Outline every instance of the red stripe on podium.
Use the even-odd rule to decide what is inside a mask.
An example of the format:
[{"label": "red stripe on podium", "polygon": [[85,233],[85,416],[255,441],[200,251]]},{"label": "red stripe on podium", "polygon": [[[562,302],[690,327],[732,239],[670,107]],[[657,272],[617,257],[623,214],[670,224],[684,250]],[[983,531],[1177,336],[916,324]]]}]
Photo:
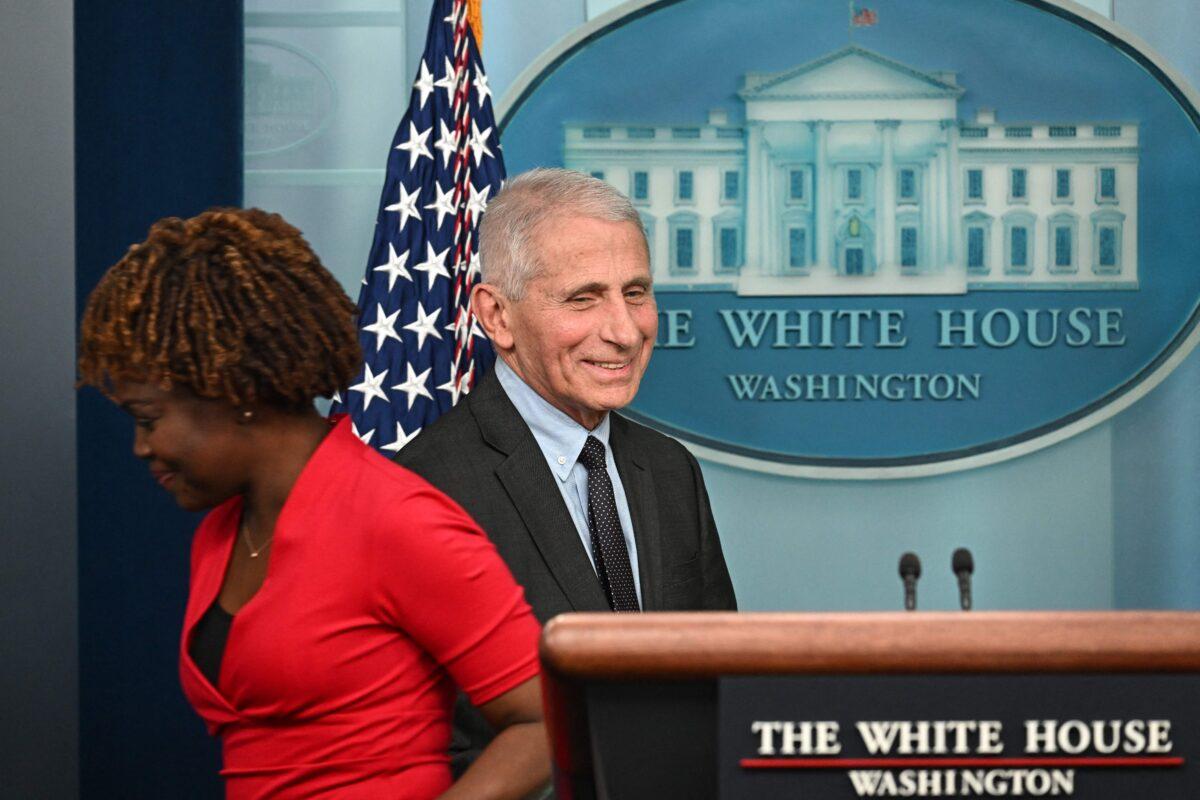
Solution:
[{"label": "red stripe on podium", "polygon": [[1119,757],[964,758],[946,757],[884,758],[747,758],[740,760],[740,766],[746,769],[847,769],[932,767],[937,768],[978,767],[986,768],[1005,767],[1181,767],[1184,763],[1184,758],[1171,756],[1155,757]]}]

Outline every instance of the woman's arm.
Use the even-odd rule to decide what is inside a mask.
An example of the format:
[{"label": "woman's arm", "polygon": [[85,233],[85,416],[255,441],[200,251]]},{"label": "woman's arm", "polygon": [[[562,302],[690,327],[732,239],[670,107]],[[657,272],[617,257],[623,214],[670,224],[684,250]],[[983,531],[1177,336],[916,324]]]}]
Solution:
[{"label": "woman's arm", "polygon": [[481,706],[480,710],[498,733],[457,782],[441,796],[441,800],[518,800],[547,783],[550,773],[549,747],[543,720],[540,680],[534,677]]}]

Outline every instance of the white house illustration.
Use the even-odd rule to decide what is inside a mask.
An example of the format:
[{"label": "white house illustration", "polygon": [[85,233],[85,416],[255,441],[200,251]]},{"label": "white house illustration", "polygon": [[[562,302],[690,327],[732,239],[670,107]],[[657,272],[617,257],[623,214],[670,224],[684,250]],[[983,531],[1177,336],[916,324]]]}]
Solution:
[{"label": "white house illustration", "polygon": [[745,106],[745,124],[731,124],[724,109],[711,111],[704,125],[566,124],[564,164],[594,174],[627,193],[640,210],[649,239],[656,283],[663,288],[732,289],[743,295],[958,294],[981,289],[1136,289],[1138,124],[1130,121],[997,122],[994,112],[982,109],[970,123],[958,120],[957,105],[964,92],[952,72],[922,72],[854,45],[783,73],[746,73],[739,95]]}]

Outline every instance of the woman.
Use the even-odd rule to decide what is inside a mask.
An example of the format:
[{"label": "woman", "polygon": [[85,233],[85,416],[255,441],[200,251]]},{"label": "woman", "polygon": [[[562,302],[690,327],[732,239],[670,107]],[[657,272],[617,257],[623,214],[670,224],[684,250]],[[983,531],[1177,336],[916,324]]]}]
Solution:
[{"label": "woman", "polygon": [[[458,506],[418,477],[392,464],[359,441],[346,418],[325,421],[312,404],[347,384],[360,363],[352,304],[297,231],[278,216],[257,210],[215,209],[188,220],[163,219],[109,271],[90,296],[81,326],[80,382],[98,387],[135,418],[134,452],[185,510],[212,509],[194,535],[189,599],[181,638],[180,669],[184,691],[213,734],[222,738],[227,798],[337,797],[341,798],[519,797],[547,779],[548,759],[537,677],[536,624],[519,588],[485,536]],[[501,733],[453,787],[446,761],[456,682]]]}]

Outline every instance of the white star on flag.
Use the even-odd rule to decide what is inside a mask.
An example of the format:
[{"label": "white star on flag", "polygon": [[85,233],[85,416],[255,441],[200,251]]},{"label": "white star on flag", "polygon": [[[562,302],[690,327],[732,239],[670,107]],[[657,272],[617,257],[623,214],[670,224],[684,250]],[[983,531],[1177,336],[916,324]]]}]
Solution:
[{"label": "white star on flag", "polygon": [[394,441],[386,445],[383,445],[381,449],[394,453],[398,453],[401,449],[421,432],[422,428],[418,427],[410,434],[405,433],[401,425],[398,421],[396,424],[396,437]]},{"label": "white star on flag", "polygon": [[472,215],[473,219],[478,220],[486,209],[491,186],[486,184],[481,191],[475,189],[474,184],[469,184],[469,198],[467,204],[467,212]]},{"label": "white star on flag", "polygon": [[420,99],[419,108],[424,109],[425,104],[429,95],[434,91],[433,77],[428,68],[426,61],[422,59],[419,66],[419,75],[413,86],[420,94]]},{"label": "white star on flag", "polygon": [[386,315],[385,310],[381,304],[377,304],[377,314],[376,321],[370,325],[364,326],[362,330],[376,334],[376,351],[380,348],[386,339],[391,338],[401,340],[394,327],[396,320],[400,313],[400,308],[390,315]]},{"label": "white star on flag", "polygon": [[439,119],[440,132],[434,148],[440,152],[444,161],[444,166],[448,168],[451,161],[457,151],[459,142],[459,138],[456,131],[446,125],[445,121]]},{"label": "white star on flag", "polygon": [[481,132],[476,124],[475,120],[471,120],[471,133],[469,146],[475,158],[475,165],[478,166],[484,157],[493,157],[494,155],[488,147],[486,140],[490,136],[492,129],[490,126]]},{"label": "white star on flag", "polygon": [[384,369],[379,375],[373,375],[369,364],[364,364],[365,375],[362,382],[348,388],[352,391],[362,392],[364,396],[364,409],[369,407],[372,400],[377,397],[386,402],[390,402],[381,386],[386,377],[388,370]]},{"label": "white star on flag", "polygon": [[482,329],[477,318],[472,318],[469,326],[467,326],[465,320],[460,317],[453,322],[445,326],[445,329],[451,332],[454,338],[465,343],[472,336],[487,339],[486,334]]},{"label": "white star on flag", "polygon": [[475,119],[470,122],[470,141],[468,145],[473,156],[475,156],[475,166],[479,168],[479,164],[485,157],[492,158],[494,155],[487,145],[487,137],[492,136],[492,127],[487,127],[480,131],[478,125],[475,125]]},{"label": "white star on flag", "polygon": [[445,257],[449,251],[449,247],[439,253],[435,252],[433,245],[427,243],[427,256],[426,260],[418,264],[413,265],[413,270],[427,273],[429,290],[432,290],[434,283],[439,276],[449,279],[450,275],[445,265]]},{"label": "white star on flag", "polygon": [[435,387],[439,390],[448,392],[451,397],[451,401],[452,405],[457,405],[461,392],[459,385],[452,376],[447,382]]},{"label": "white star on flag", "polygon": [[372,429],[363,434],[359,432],[356,425],[351,421],[352,432],[357,437],[365,444],[369,445],[375,431]]},{"label": "white star on flag", "polygon": [[482,105],[485,101],[491,95],[491,91],[488,82],[487,76],[476,66],[474,85],[477,92],[478,105]]},{"label": "white star on flag", "polygon": [[432,336],[438,339],[442,339],[441,333],[437,330],[436,325],[437,318],[441,311],[440,307],[427,314],[418,300],[416,310],[417,319],[403,327],[407,330],[413,331],[418,337],[417,351],[420,351],[424,344],[427,336]]},{"label": "white star on flag", "polygon": [[402,182],[399,186],[399,199],[397,203],[385,207],[385,211],[392,211],[397,212],[401,215],[397,228],[402,229],[408,219],[421,220],[421,212],[417,209],[420,193],[419,185],[410,195]]},{"label": "white star on flag", "polygon": [[435,82],[435,86],[445,89],[447,93],[447,102],[451,101],[453,97],[458,79],[457,73],[451,60],[447,57],[445,60],[445,70],[443,78]]},{"label": "white star on flag", "polygon": [[435,209],[437,213],[437,227],[440,228],[446,215],[454,216],[456,212],[455,195],[455,188],[452,184],[449,190],[443,190],[441,186],[435,182],[434,185],[436,195],[436,199],[433,203],[425,205],[424,209]]},{"label": "white star on flag", "polygon": [[451,332],[453,341],[454,340],[464,344],[469,338],[469,327],[461,316],[453,322],[445,326],[445,329]]},{"label": "white star on flag", "polygon": [[397,278],[402,277],[411,282],[412,278],[405,266],[409,253],[408,251],[398,255],[394,246],[388,242],[389,258],[387,263],[375,267],[374,271],[388,273],[388,291],[392,292]]},{"label": "white star on flag", "polygon": [[392,386],[392,390],[404,392],[407,396],[408,409],[411,410],[417,396],[421,396],[431,400],[433,399],[426,386],[427,379],[433,368],[427,369],[417,375],[411,363],[406,363],[407,377],[403,383]]},{"label": "white star on flag", "polygon": [[409,152],[409,168],[411,171],[420,156],[433,158],[426,142],[432,131],[432,127],[419,132],[415,123],[410,122],[409,139],[395,147],[394,149]]}]

